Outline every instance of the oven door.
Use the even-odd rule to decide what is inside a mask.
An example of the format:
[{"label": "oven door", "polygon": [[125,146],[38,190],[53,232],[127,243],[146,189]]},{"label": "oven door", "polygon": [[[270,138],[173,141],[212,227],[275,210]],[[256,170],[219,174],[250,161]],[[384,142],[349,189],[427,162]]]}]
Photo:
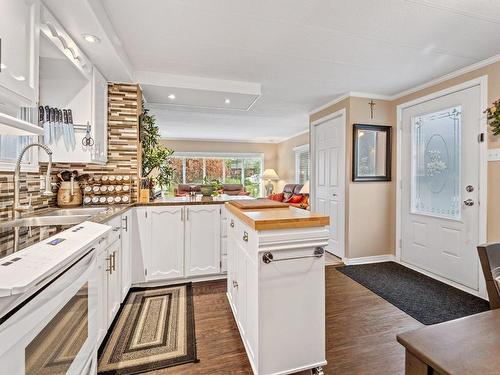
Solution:
[{"label": "oven door", "polygon": [[96,321],[97,307],[97,281],[96,250],[92,248],[74,264],[56,278],[17,307],[0,326],[0,361],[3,373],[14,375],[21,374],[51,375],[56,374],[81,374],[87,371],[86,367],[95,360],[97,329]]}]

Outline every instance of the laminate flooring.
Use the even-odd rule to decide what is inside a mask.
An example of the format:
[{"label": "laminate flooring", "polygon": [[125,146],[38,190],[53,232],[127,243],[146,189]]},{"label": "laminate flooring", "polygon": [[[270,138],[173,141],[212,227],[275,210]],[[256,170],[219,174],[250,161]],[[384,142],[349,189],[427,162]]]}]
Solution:
[{"label": "laminate flooring", "polygon": [[[336,270],[334,266],[327,266],[325,274],[326,282],[326,355],[328,363],[324,368],[325,374],[344,375],[355,375],[360,374],[377,375],[404,374],[404,348],[396,342],[396,334],[421,327],[420,323],[361,285]],[[226,280],[193,283],[197,347],[199,363],[192,363],[151,372],[151,375],[169,375],[253,374],[226,297]]]}]

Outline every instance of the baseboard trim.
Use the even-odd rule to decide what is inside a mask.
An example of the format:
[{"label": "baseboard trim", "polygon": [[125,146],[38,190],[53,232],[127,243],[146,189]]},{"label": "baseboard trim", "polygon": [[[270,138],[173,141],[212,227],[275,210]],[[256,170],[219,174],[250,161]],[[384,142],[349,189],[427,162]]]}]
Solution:
[{"label": "baseboard trim", "polygon": [[391,261],[395,261],[395,256],[392,254],[384,254],[386,255],[370,256],[366,257],[350,258],[342,258],[343,262],[347,265],[353,265],[366,264],[384,262]]}]

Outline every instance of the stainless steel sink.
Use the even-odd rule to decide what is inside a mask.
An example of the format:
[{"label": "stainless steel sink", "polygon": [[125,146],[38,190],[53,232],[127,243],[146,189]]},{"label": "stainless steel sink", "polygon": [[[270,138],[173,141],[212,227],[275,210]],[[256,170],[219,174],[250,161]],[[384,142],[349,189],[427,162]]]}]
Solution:
[{"label": "stainless steel sink", "polygon": [[77,216],[82,215],[93,216],[101,213],[107,210],[107,208],[98,207],[94,207],[92,208],[79,208],[57,209],[43,214],[43,216]]},{"label": "stainless steel sink", "polygon": [[73,225],[78,224],[89,219],[93,215],[67,215],[35,216],[26,218],[16,219],[11,221],[5,222],[0,224],[0,230],[5,230],[11,229],[17,227],[34,227],[56,225]]}]

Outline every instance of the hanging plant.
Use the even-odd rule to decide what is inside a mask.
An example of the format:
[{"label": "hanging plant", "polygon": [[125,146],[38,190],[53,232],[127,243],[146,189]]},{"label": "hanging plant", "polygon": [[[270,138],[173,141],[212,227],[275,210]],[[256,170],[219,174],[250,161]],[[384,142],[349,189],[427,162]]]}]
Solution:
[{"label": "hanging plant", "polygon": [[[149,188],[153,191],[155,183],[162,188],[167,188],[171,184],[174,172],[171,157],[174,151],[160,144],[160,133],[154,116],[149,114],[149,110],[143,107],[143,112],[140,117],[140,140],[142,148],[142,172],[141,176],[146,180]],[[150,176],[154,172],[155,176]]]},{"label": "hanging plant", "polygon": [[484,112],[488,115],[487,116],[488,123],[492,129],[493,135],[498,136],[496,135],[500,135],[500,98],[493,103],[491,107],[487,108]]}]

